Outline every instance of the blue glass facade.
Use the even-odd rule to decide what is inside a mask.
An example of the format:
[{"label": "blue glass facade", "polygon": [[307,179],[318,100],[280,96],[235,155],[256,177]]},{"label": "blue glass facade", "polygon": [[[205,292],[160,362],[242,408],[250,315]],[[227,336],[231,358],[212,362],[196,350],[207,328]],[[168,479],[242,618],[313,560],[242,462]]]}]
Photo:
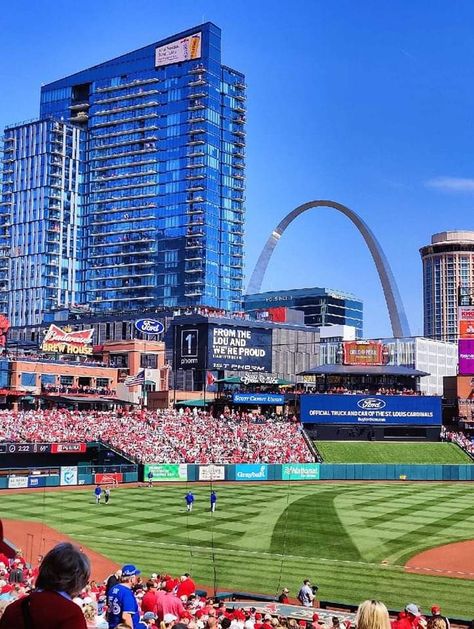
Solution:
[{"label": "blue glass facade", "polygon": [[243,75],[221,64],[221,34],[215,25],[207,23],[198,27],[44,86],[41,91],[41,119],[63,120],[80,134],[80,201],[82,230],[80,236],[80,269],[76,276],[78,295],[99,313],[110,313],[143,308],[205,305],[230,310],[240,309],[242,296],[245,159],[245,84]]},{"label": "blue glass facade", "polygon": [[39,324],[45,311],[74,303],[79,299],[77,292],[81,280],[80,267],[82,232],[82,213],[80,200],[81,130],[63,122],[48,120],[41,120],[5,129],[3,183],[0,210],[0,245],[6,255],[1,257],[0,309],[7,313],[12,325]]},{"label": "blue glass facade", "polygon": [[319,327],[329,325],[346,325],[355,327],[357,337],[362,339],[363,329],[363,301],[356,296],[338,291],[317,287],[264,292],[256,294],[248,294],[244,296],[244,310],[250,313],[256,313],[270,308],[285,307],[299,310],[304,313],[304,324]]}]

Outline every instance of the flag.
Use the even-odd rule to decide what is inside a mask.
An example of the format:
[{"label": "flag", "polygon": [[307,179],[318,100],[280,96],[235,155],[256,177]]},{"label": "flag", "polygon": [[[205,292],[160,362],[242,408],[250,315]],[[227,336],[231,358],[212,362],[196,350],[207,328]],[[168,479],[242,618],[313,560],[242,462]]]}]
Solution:
[{"label": "flag", "polygon": [[129,387],[139,385],[143,385],[145,381],[145,369],[141,369],[135,376],[129,376],[124,380],[124,384]]},{"label": "flag", "polygon": [[208,387],[213,385],[216,380],[216,379],[212,372],[208,371],[206,377],[206,382]]}]

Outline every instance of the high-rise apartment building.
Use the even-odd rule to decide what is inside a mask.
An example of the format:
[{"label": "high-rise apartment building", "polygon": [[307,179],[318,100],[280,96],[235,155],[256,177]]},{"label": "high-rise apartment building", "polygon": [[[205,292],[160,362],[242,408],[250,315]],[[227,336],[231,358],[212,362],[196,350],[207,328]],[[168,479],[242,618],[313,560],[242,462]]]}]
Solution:
[{"label": "high-rise apartment building", "polygon": [[457,323],[457,312],[459,295],[463,290],[474,286],[474,231],[447,231],[432,235],[431,244],[420,248],[423,267],[424,336],[434,339],[456,342],[458,336]]},{"label": "high-rise apartment building", "polygon": [[[5,129],[4,140],[4,165],[0,217],[0,247],[10,247],[7,271],[0,261],[0,305],[7,295],[7,312],[13,326],[39,323],[45,311],[75,303],[89,303],[96,312],[105,314],[144,308],[205,305],[230,310],[241,308],[243,273],[243,250],[246,86],[243,74],[221,64],[221,32],[214,24],[207,23],[41,87],[40,121]],[[34,290],[34,306],[26,305],[30,288]],[[61,129],[63,145],[56,143]]]}]

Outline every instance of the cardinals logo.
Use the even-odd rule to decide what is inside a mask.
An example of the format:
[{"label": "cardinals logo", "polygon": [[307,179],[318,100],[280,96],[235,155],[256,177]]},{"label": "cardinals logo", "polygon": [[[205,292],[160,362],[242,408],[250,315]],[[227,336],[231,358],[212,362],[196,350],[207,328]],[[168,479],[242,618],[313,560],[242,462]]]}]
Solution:
[{"label": "cardinals logo", "polygon": [[5,315],[0,315],[0,347],[4,347],[6,344],[6,339],[7,333],[10,327],[10,323],[8,319]]}]

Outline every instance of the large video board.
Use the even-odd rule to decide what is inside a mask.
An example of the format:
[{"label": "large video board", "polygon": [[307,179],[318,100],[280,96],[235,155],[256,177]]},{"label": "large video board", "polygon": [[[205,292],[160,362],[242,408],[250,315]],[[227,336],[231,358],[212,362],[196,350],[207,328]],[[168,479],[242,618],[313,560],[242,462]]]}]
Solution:
[{"label": "large video board", "polygon": [[272,372],[272,333],[270,329],[255,327],[209,324],[176,325],[175,338],[175,357],[174,364],[176,369],[219,370],[258,372]]},{"label": "large video board", "polygon": [[327,424],[387,425],[425,425],[429,426],[440,425],[442,417],[441,408],[441,398],[433,396],[413,396],[395,395],[391,396],[367,395],[322,395],[301,395],[301,419],[302,423]]}]

